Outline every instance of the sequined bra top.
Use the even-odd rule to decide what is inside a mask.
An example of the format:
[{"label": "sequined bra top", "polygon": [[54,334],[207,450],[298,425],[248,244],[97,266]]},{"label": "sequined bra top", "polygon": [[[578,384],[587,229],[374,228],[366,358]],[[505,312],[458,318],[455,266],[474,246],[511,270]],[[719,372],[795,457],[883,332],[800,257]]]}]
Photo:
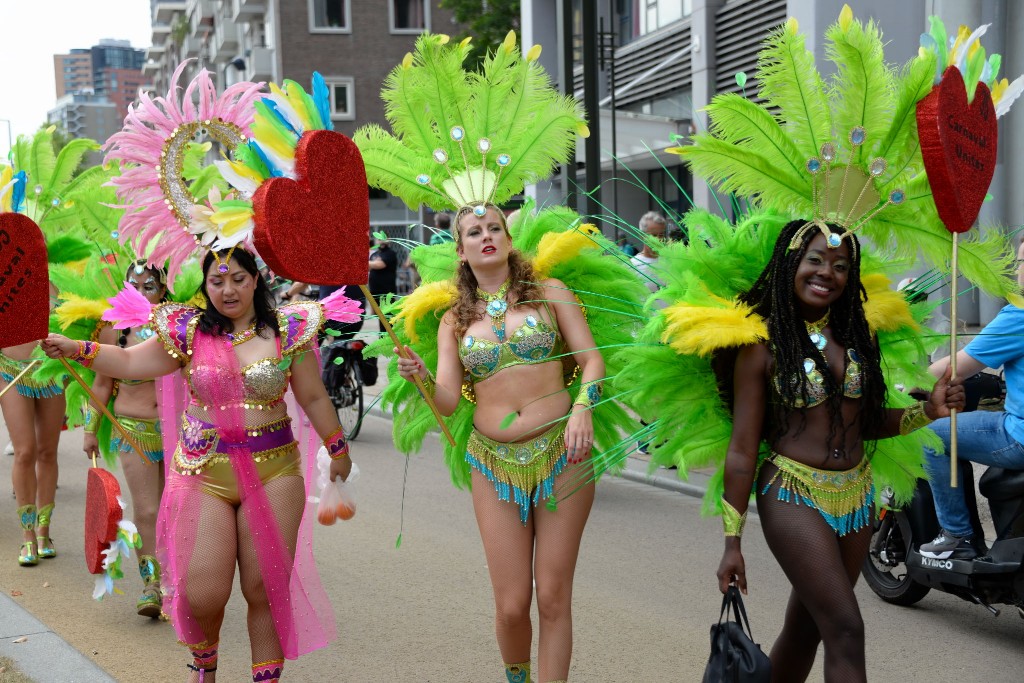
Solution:
[{"label": "sequined bra top", "polygon": [[537,364],[557,360],[563,352],[563,341],[557,329],[533,314],[526,316],[525,320],[506,341],[496,342],[466,334],[459,346],[459,354],[461,362],[473,380],[478,381],[489,378],[501,370],[512,366],[526,364]]},{"label": "sequined bra top", "polygon": [[[792,385],[797,391],[795,401],[790,407],[795,408],[812,408],[826,402],[830,397],[826,388],[824,377],[816,362],[810,358],[805,358],[803,366],[804,370],[803,378],[794,375],[791,379]],[[859,357],[856,351],[848,348],[846,355],[848,360],[842,386],[843,397],[857,399],[862,397],[863,387],[863,376]],[[804,402],[798,384],[801,380],[806,384],[808,400]],[[775,391],[781,395],[781,384],[780,377],[774,376],[773,381]]]}]

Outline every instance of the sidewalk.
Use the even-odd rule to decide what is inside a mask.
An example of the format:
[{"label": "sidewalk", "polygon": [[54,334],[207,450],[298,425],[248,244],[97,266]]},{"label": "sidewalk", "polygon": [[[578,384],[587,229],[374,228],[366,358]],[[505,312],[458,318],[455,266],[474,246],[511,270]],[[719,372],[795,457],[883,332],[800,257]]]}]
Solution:
[{"label": "sidewalk", "polygon": [[17,603],[5,593],[0,594],[0,656],[9,657],[23,674],[40,683],[55,681],[71,683],[111,683],[115,681],[92,661],[82,654]]}]

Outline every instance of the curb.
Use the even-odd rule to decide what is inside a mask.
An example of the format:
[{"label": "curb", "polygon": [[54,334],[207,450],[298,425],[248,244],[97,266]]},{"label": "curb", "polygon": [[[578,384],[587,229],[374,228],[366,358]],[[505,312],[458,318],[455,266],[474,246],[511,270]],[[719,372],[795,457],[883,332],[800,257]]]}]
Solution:
[{"label": "curb", "polygon": [[[111,677],[91,660],[73,647],[6,594],[0,592],[0,655],[9,657],[23,674],[40,683],[59,680],[63,683],[116,683],[115,679]],[[23,642],[15,643],[22,638],[26,638]]]}]

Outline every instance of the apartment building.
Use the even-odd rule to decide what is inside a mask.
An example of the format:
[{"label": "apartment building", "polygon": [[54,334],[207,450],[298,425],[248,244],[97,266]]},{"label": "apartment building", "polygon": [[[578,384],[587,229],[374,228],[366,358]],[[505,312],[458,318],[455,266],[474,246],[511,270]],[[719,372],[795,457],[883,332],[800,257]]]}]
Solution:
[{"label": "apartment building", "polygon": [[[587,182],[586,169],[600,168],[602,213],[614,213],[633,223],[647,210],[659,208],[658,203],[631,181],[638,180],[676,212],[685,211],[691,203],[714,210],[730,205],[699,179],[693,179],[677,156],[664,153],[665,147],[685,144],[689,135],[706,128],[707,120],[701,111],[717,93],[740,92],[751,98],[757,97],[756,55],[768,31],[795,16],[821,69],[828,69],[821,37],[838,16],[844,0],[522,0],[523,44],[543,43],[542,62],[582,100],[587,80],[596,86],[599,112],[590,115],[592,131],[597,132],[600,154],[587,159],[582,143],[577,149],[577,169],[530,190],[545,201],[561,201],[566,195],[595,185]],[[937,15],[949,26],[993,24],[984,38],[987,50],[1003,55],[1002,73],[1012,78],[1024,72],[1024,43],[1016,39],[1024,33],[1024,3],[1008,0],[858,0],[850,3],[857,16],[878,21],[887,40],[886,58],[900,64],[918,52],[918,36],[927,29],[927,16]],[[1014,189],[1024,187],[1024,162],[1015,151],[1024,148],[1024,107],[1019,104],[1000,121],[999,162],[991,188],[992,200],[984,205],[979,224],[1013,230],[1024,224],[1024,194]],[[961,321],[982,324],[993,318],[1002,303],[968,295],[960,298]],[[596,31],[584,31],[583,2],[596,10]],[[584,64],[584,45],[589,40],[597,42],[597,59]],[[742,89],[735,80],[738,71],[749,77]],[[572,32],[572,47],[565,51],[564,32]],[[571,54],[571,65],[562,55]]]}]

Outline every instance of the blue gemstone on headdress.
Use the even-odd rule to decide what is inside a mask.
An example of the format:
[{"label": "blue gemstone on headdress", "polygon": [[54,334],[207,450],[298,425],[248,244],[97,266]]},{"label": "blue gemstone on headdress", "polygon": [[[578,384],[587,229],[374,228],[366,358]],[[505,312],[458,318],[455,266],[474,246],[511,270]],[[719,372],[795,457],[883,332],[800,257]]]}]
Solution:
[{"label": "blue gemstone on headdress", "polygon": [[497,164],[502,167],[506,166],[510,163],[511,159],[508,154],[502,154],[497,157]]},{"label": "blue gemstone on headdress", "polygon": [[821,168],[821,163],[819,159],[815,157],[813,157],[807,160],[806,166],[807,170],[812,174],[816,174]]},{"label": "blue gemstone on headdress", "polygon": [[459,126],[455,126],[451,128],[450,133],[451,138],[455,141],[460,141],[465,137],[465,132],[463,128]]},{"label": "blue gemstone on headdress", "polygon": [[805,373],[811,373],[815,368],[815,364],[812,359],[807,358],[804,362],[804,367]]},{"label": "blue gemstone on headdress", "polygon": [[838,248],[841,243],[841,236],[837,233],[830,233],[827,237],[827,245],[831,248]]},{"label": "blue gemstone on headdress", "polygon": [[485,206],[481,204],[474,207],[473,210],[473,214],[478,217],[483,217],[486,213],[487,210]]},{"label": "blue gemstone on headdress", "polygon": [[134,267],[134,271],[136,275],[141,275],[145,272],[145,268],[143,264],[136,264]]},{"label": "blue gemstone on headdress", "polygon": [[889,197],[891,203],[896,204],[902,203],[905,199],[905,194],[902,190],[898,189],[893,191],[892,191]]},{"label": "blue gemstone on headdress", "polygon": [[114,239],[118,239],[119,237],[119,231],[115,230],[113,231],[111,231],[111,237]]},{"label": "blue gemstone on headdress", "polygon": [[59,198],[55,198],[51,200],[51,204],[53,207],[57,207],[60,203],[60,202]]},{"label": "blue gemstone on headdress", "polygon": [[486,153],[490,150],[491,146],[491,141],[487,138],[482,138],[478,140],[477,146],[478,150],[482,153]]},{"label": "blue gemstone on headdress", "polygon": [[433,155],[434,160],[438,163],[443,164],[448,161],[448,156],[446,152],[442,149],[439,148],[434,150]]},{"label": "blue gemstone on headdress", "polygon": [[857,126],[850,130],[850,136],[849,138],[852,145],[857,146],[862,145],[866,138],[866,130],[861,126]]},{"label": "blue gemstone on headdress", "polygon": [[422,185],[426,185],[430,183],[430,176],[423,174],[419,174],[416,179],[417,183]]}]

